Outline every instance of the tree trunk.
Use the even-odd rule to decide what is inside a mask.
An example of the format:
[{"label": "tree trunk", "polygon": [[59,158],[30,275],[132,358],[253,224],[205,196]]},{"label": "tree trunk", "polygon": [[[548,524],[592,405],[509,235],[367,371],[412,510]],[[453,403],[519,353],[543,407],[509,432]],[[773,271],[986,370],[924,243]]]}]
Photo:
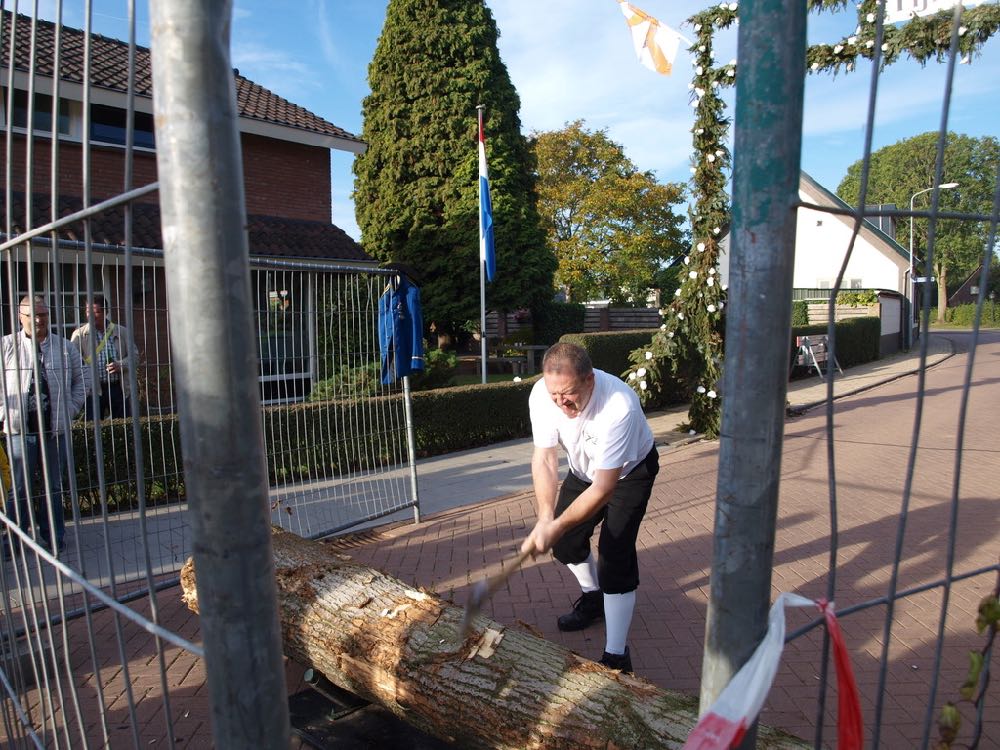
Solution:
[{"label": "tree trunk", "polygon": [[937,279],[938,300],[937,307],[937,322],[942,323],[946,322],[946,316],[948,296],[947,287],[946,268],[944,264],[941,264],[936,267]]},{"label": "tree trunk", "polygon": [[[463,609],[329,550],[324,545],[275,529],[273,543],[285,655],[322,673],[335,684],[383,706],[412,725],[463,748],[573,748],[680,748],[697,719],[696,698],[658,688],[647,681],[616,673],[552,643],[479,616],[467,638],[459,639]],[[761,729],[758,748],[805,748],[807,744],[780,732]],[[193,562],[189,559],[181,573],[184,600],[192,610],[198,612]]]}]

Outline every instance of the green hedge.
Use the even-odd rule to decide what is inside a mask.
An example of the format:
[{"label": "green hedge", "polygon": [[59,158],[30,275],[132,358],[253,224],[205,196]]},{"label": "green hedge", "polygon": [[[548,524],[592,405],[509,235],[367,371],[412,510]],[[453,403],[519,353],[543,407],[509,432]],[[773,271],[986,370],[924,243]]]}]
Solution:
[{"label": "green hedge", "polygon": [[[639,330],[603,332],[584,334],[572,334],[563,336],[560,341],[580,345],[589,352],[594,368],[619,376],[629,368],[631,363],[629,357],[632,351],[649,346],[656,329],[637,329]],[[658,401],[647,403],[646,408],[657,408],[670,404],[680,403],[691,395],[680,382],[671,376],[669,382],[663,384],[660,390],[662,397]]]},{"label": "green hedge", "polygon": [[[842,369],[878,359],[880,351],[881,323],[879,317],[863,317],[843,320],[835,323],[836,347],[836,357]],[[790,364],[794,359],[796,352],[795,339],[799,336],[827,334],[827,326],[822,324],[804,326],[793,326],[790,341]]]},{"label": "green hedge", "polygon": [[634,350],[649,345],[657,329],[641,329],[637,330],[590,333],[568,334],[561,337],[560,342],[576,344],[584,348],[589,354],[594,367],[615,375],[619,375],[630,367],[629,354]]},{"label": "green hedge", "polygon": [[808,308],[809,302],[806,300],[794,300],[792,303],[792,326],[809,326],[809,321]]},{"label": "green hedge", "polygon": [[[946,322],[954,325],[972,327],[975,320],[976,304],[971,303],[947,308],[945,312]],[[995,302],[985,301],[983,306],[980,327],[1000,327],[1000,313]],[[937,320],[937,308],[931,308],[929,321],[932,326]]]},{"label": "green hedge", "polygon": [[[405,431],[398,418],[400,394],[359,399],[345,399],[267,407],[263,415],[264,438],[268,447],[268,480],[274,484],[328,477],[372,470],[373,456],[377,465],[404,463],[407,459]],[[530,436],[528,396],[536,378],[522,381],[454,387],[411,393],[417,456],[424,457]],[[141,418],[140,425],[147,498],[151,506],[185,499],[178,418],[174,415]],[[102,423],[104,485],[110,513],[137,507],[136,471],[129,419]],[[100,513],[100,486],[92,423],[78,422],[73,429],[77,489],[83,516]],[[295,436],[290,444],[281,438],[287,435]]]},{"label": "green hedge", "polygon": [[532,311],[533,323],[536,343],[552,344],[560,340],[560,337],[568,333],[576,333],[584,330],[585,306],[581,304],[571,303],[547,302]]},{"label": "green hedge", "polygon": [[419,457],[432,456],[528,436],[531,434],[528,407],[528,395],[539,376],[521,381],[469,385],[412,393],[412,403],[416,437],[416,447]]},{"label": "green hedge", "polygon": [[[141,418],[140,431],[147,502],[151,506],[181,500],[186,497],[180,455],[179,424],[174,415]],[[130,420],[119,419],[103,422],[101,426],[103,462],[103,477],[109,513],[136,507],[138,492],[135,478],[137,474]],[[99,513],[101,508],[97,453],[94,443],[93,423],[80,421],[74,424],[72,431],[76,485],[80,502],[80,512],[85,516]]]}]

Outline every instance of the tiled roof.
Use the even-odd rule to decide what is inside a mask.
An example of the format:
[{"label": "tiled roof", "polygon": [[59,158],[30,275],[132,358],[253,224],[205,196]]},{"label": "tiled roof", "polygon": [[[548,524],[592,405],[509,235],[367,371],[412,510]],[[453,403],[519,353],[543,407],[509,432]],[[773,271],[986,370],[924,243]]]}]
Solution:
[{"label": "tiled roof", "polygon": [[[239,113],[241,117],[359,143],[363,143],[358,137],[298,105],[292,103],[234,71]],[[91,82],[94,86],[123,93],[127,93],[128,73],[128,43],[92,33],[91,38]],[[62,25],[60,45],[60,68],[62,81],[83,83],[85,33],[81,30]],[[36,74],[53,77],[56,28],[53,22],[38,20],[37,25]],[[15,68],[24,72],[29,72],[31,48],[31,17],[16,15]],[[149,48],[136,46],[135,95],[141,97],[152,98],[152,80]],[[3,11],[1,65],[7,65],[9,44],[12,13]]]},{"label": "tiled roof", "polygon": [[[360,246],[339,227],[321,222],[290,219],[251,214],[247,218],[250,255],[274,258],[356,262],[373,262]],[[132,245],[137,248],[162,249],[159,206],[151,203],[133,203],[132,208]],[[118,247],[123,246],[125,241],[124,210],[120,208],[99,214],[91,219],[91,237],[94,244]],[[51,220],[50,200],[48,194],[36,194],[32,203],[33,226],[39,226]],[[23,194],[15,194],[13,200],[14,234],[24,231],[23,219],[26,213]],[[84,229],[81,221],[65,226],[59,233],[60,240],[80,242],[84,241]],[[61,197],[59,204],[59,216],[65,216],[80,210],[82,206],[81,199],[73,197]],[[5,215],[5,200],[0,193],[0,216]]]}]

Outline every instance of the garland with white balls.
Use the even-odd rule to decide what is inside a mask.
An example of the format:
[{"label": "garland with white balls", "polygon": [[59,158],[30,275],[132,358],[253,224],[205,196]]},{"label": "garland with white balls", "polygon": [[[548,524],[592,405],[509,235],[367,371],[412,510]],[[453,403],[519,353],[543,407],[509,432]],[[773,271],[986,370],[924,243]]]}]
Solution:
[{"label": "garland with white balls", "polygon": [[[629,356],[632,364],[624,375],[644,405],[660,402],[666,391],[676,388],[676,380],[692,393],[687,425],[691,432],[717,437],[721,422],[721,398],[717,390],[722,371],[724,312],[727,287],[717,281],[719,242],[730,226],[729,198],[725,191],[726,175],[731,166],[731,156],[725,144],[730,123],[718,90],[735,84],[736,60],[716,66],[713,53],[714,32],[738,23],[737,2],[713,6],[687,19],[697,37],[690,49],[694,74],[689,87],[694,115],[691,190],[694,203],[689,215],[695,245],[683,259],[685,270],[674,298],[661,312],[664,321],[648,348],[636,350]],[[924,18],[915,17],[900,27],[884,25],[880,54],[883,67],[897,61],[903,53],[924,65],[932,56],[941,61],[951,46],[952,12],[944,11]],[[859,57],[873,59],[875,54],[877,0],[865,0],[857,5],[858,23],[855,33],[835,44],[813,45],[806,50],[808,72],[852,72]],[[965,61],[971,59],[1000,27],[1000,6],[994,3],[963,10],[958,45]],[[848,6],[843,0],[809,0],[810,10],[838,10]]]}]

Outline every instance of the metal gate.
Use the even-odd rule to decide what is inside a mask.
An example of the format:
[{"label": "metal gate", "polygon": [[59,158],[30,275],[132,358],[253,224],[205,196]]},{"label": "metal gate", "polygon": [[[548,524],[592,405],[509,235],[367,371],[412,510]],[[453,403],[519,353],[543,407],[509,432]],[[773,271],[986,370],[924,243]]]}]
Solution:
[{"label": "metal gate", "polygon": [[[132,38],[124,43],[91,34],[89,2],[84,30],[61,24],[61,2],[52,23],[2,8],[5,131],[2,256],[4,443],[15,477],[11,501],[0,512],[4,558],[0,572],[0,711],[4,746],[141,746],[151,730],[174,746],[195,734],[209,735],[206,701],[187,685],[206,678],[200,665],[214,620],[197,620],[157,605],[164,591],[176,586],[181,566],[199,547],[222,551],[246,585],[241,600],[222,565],[204,565],[209,586],[214,576],[280,667],[275,617],[264,605],[273,588],[267,527],[272,524],[314,539],[411,507],[418,516],[408,379],[384,384],[380,365],[379,302],[399,273],[354,261],[248,257],[240,176],[222,143],[237,144],[228,63],[205,53],[205,33],[220,33],[230,8],[220,3],[216,21],[204,19],[195,3],[160,3],[157,10],[179,26],[159,42],[168,56],[187,43],[192,56],[185,106],[197,100],[213,70],[220,83],[214,108],[196,101],[197,116],[224,134],[214,145],[224,154],[212,179],[240,200],[181,228],[170,216],[179,185],[198,171],[193,153],[170,143],[170,123],[180,116],[180,104],[168,103],[156,133],[161,181],[134,186],[137,172],[147,176],[153,134],[149,97],[153,77],[166,100],[176,80],[160,81],[156,54],[135,45],[135,5],[128,4]],[[234,709],[213,724],[233,747],[246,747],[246,737],[288,736],[281,668],[269,670],[269,687],[282,698],[260,715],[260,729]],[[105,315],[104,334],[79,334],[96,303]],[[31,429],[38,405],[53,420],[50,432]],[[194,259],[172,243],[177,231],[202,254]],[[267,693],[250,682],[244,669],[239,690]],[[95,201],[108,184],[121,185],[118,195]],[[217,477],[228,497],[205,492]],[[179,150],[181,163],[166,166],[161,157]],[[243,425],[226,440],[217,439],[231,422]],[[202,261],[226,267],[222,277],[205,270]],[[225,521],[213,531],[205,519],[214,514]],[[243,641],[243,655],[266,650]],[[108,167],[108,152],[121,166],[117,172]],[[265,543],[245,548],[253,533]]]}]

